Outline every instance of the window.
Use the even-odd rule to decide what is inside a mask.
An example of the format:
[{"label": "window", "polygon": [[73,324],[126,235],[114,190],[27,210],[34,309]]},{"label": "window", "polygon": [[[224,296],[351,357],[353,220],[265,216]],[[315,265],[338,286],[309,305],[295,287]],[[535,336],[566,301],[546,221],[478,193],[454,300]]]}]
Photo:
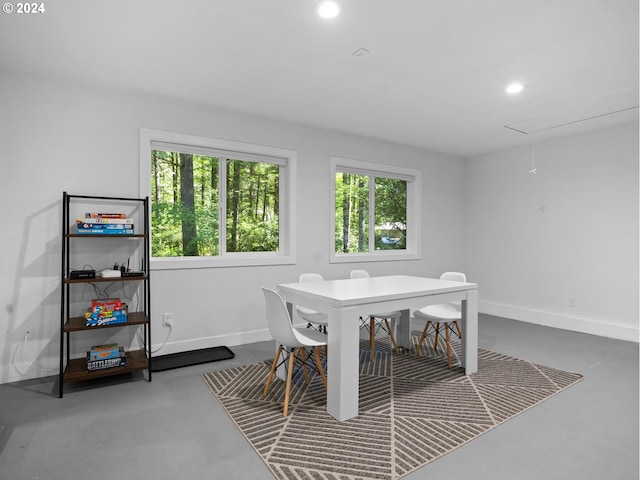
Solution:
[{"label": "window", "polygon": [[293,190],[291,183],[295,166],[295,155],[292,151],[160,131],[141,129],[141,190],[149,194],[151,210],[151,258],[154,268],[194,268],[216,266],[279,264],[294,263],[292,225]]},{"label": "window", "polygon": [[332,196],[333,202],[332,243],[331,262],[342,262],[413,259],[419,258],[418,251],[420,224],[421,171],[345,159],[333,158],[331,163],[332,167]]}]

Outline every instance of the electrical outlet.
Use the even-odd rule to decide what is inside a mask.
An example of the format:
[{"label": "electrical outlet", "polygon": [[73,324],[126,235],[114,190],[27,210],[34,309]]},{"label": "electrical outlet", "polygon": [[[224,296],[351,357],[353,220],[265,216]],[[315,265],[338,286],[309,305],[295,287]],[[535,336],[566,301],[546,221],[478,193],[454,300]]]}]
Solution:
[{"label": "electrical outlet", "polygon": [[576,302],[576,297],[569,297],[568,302],[568,306],[572,308],[576,308],[577,307]]},{"label": "electrical outlet", "polygon": [[165,327],[169,327],[172,326],[173,320],[173,314],[171,313],[164,313],[163,316],[163,324]]}]

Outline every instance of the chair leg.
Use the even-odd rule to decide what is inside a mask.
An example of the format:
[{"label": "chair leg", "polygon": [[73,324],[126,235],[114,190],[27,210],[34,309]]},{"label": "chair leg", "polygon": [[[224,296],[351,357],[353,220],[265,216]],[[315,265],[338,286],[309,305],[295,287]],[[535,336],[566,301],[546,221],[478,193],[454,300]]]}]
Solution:
[{"label": "chair leg", "polygon": [[418,357],[420,351],[423,343],[426,337],[431,321],[427,321],[427,322],[424,328],[421,336],[419,340],[417,348],[416,347],[415,357]]},{"label": "chair leg", "polygon": [[264,395],[266,396],[270,387],[277,365],[279,357],[280,357],[283,347],[282,345],[279,345],[277,352],[272,363],[271,369],[269,374],[267,380],[264,391]]},{"label": "chair leg", "polygon": [[438,322],[434,322],[435,324],[435,333],[434,346],[434,350],[438,351],[437,350],[438,342],[440,323]]},{"label": "chair leg", "polygon": [[370,359],[371,363],[374,363],[375,353],[375,319],[374,317],[370,317],[369,322],[370,320],[370,343],[371,355]]},{"label": "chair leg", "polygon": [[462,335],[460,326],[459,321],[456,320],[455,323],[456,328],[458,335],[458,336],[460,339]]},{"label": "chair leg", "polygon": [[449,325],[445,324],[445,329],[446,343],[447,351],[448,367],[451,368],[451,354],[450,333],[450,329]]},{"label": "chair leg", "polygon": [[288,409],[290,396],[290,390],[295,357],[294,353],[292,352],[289,358],[289,367],[287,372],[287,376],[285,394],[285,400],[284,405],[283,416],[286,417],[288,413]]},{"label": "chair leg", "polygon": [[398,352],[398,347],[395,339],[389,322],[386,318],[385,321],[386,327],[392,343],[393,348],[396,353]]},{"label": "chair leg", "polygon": [[[297,348],[296,351],[296,357],[302,362],[303,372],[305,384],[308,384],[308,371],[306,362],[308,357],[307,354],[306,349],[302,348]],[[299,354],[300,352],[302,355],[302,359]]]},{"label": "chair leg", "polygon": [[327,389],[327,381],[323,366],[322,365],[320,355],[320,351],[319,347],[314,347],[313,349],[316,362],[316,365],[318,369],[318,371],[322,379],[325,389]]}]

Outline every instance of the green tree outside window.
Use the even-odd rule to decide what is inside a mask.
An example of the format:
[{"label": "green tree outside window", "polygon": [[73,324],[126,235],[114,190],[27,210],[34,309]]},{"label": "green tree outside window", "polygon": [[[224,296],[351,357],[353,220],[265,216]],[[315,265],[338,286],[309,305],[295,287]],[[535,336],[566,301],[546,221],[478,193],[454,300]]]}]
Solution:
[{"label": "green tree outside window", "polygon": [[[335,185],[336,198],[335,225],[335,245],[336,253],[366,253],[372,250],[405,250],[407,230],[407,181],[397,179],[341,172],[336,172]],[[373,238],[371,238],[371,224],[373,224]]]},{"label": "green tree outside window", "polygon": [[[152,150],[151,166],[152,240],[152,257],[220,256],[222,247],[228,252],[276,252],[279,248],[279,166],[268,162],[236,160],[228,158],[162,150]],[[221,176],[227,179],[224,183],[226,211],[221,220]],[[222,228],[226,229],[225,244],[220,246]]]}]

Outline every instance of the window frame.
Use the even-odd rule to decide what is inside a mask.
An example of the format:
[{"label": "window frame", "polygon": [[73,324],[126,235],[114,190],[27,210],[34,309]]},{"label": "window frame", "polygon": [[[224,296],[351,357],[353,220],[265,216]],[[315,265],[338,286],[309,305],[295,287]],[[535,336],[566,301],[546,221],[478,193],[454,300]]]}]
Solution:
[{"label": "window frame", "polygon": [[[275,265],[288,265],[296,263],[295,227],[296,190],[294,183],[296,176],[297,153],[292,150],[167,131],[145,128],[140,128],[140,153],[139,164],[140,196],[151,196],[151,151],[159,144],[183,146],[187,151],[201,149],[210,150],[211,152],[220,151],[237,154],[242,159],[259,161],[254,155],[275,159],[274,163],[279,165],[280,210],[279,215],[279,240],[280,246],[278,252],[226,252],[226,248],[218,256],[176,257],[150,257],[150,269],[160,270]],[[226,198],[221,190],[218,206],[220,218],[226,218]],[[226,232],[221,229],[219,234],[226,238]],[[151,218],[151,202],[149,202],[149,218]]]},{"label": "window frame", "polygon": [[[421,259],[421,247],[422,227],[421,223],[422,187],[422,171],[404,167],[394,166],[338,157],[330,157],[330,199],[331,203],[330,214],[330,263],[347,263],[389,261],[416,260]],[[408,231],[406,249],[402,250],[371,250],[364,252],[340,253],[336,252],[335,222],[336,206],[336,172],[341,172],[378,177],[399,179],[407,181],[407,227]],[[373,189],[370,188],[370,205],[374,205],[372,201]],[[373,216],[373,211],[369,211],[369,218]],[[374,227],[370,225],[370,235]]]}]

